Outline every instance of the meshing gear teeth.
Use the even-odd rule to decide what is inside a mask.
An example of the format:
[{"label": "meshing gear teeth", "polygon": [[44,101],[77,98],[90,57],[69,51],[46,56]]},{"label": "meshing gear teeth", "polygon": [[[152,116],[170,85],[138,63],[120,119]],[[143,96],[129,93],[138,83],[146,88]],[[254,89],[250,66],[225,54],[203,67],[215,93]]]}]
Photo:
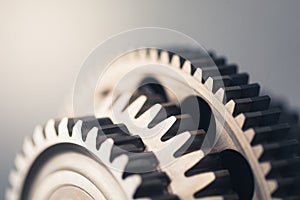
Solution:
[{"label": "meshing gear teeth", "polygon": [[[245,73],[239,73],[237,65],[227,63],[226,59],[211,53],[207,56],[201,56],[192,50],[177,51],[177,54],[157,49],[143,49],[129,54],[130,59],[122,64],[122,56],[119,60],[124,73],[129,65],[131,70],[140,65],[151,64],[161,64],[171,72],[175,72],[185,77],[188,82],[187,87],[196,92],[188,95],[199,98],[207,103],[212,111],[201,112],[199,122],[195,117],[192,107],[182,114],[178,101],[159,85],[173,87],[174,91],[181,94],[183,90],[176,90],[178,85],[175,79],[170,85],[165,84],[165,78],[169,75],[153,71],[150,77],[141,76],[140,79],[134,79],[138,92],[131,94],[120,92],[120,97],[114,102],[113,107],[107,107],[100,104],[104,109],[98,111],[98,116],[109,114],[113,121],[124,124],[113,124],[109,118],[97,118],[92,117],[65,119],[60,121],[50,120],[45,127],[37,127],[32,137],[25,140],[22,153],[18,154],[15,161],[15,168],[10,175],[10,187],[7,192],[6,199],[66,199],[70,198],[89,199],[151,199],[162,200],[185,199],[253,199],[280,199],[291,200],[300,199],[300,175],[299,170],[300,164],[299,129],[297,118],[270,105],[270,96],[259,96],[260,85],[256,83],[249,84],[249,76]],[[208,118],[215,115],[216,121],[225,121],[223,131],[217,127],[217,133],[222,132],[218,141],[210,153],[201,148],[208,137]],[[155,80],[157,84],[140,87],[144,78]],[[118,68],[112,70],[114,78],[108,81],[118,81]],[[113,91],[105,91],[109,100]],[[111,108],[115,113],[111,113]]]},{"label": "meshing gear teeth", "polygon": [[[170,184],[170,191],[183,199],[203,198],[230,199],[238,199],[238,196],[233,189],[230,183],[230,178],[229,171],[220,164],[216,165],[207,158],[204,162],[211,164],[211,167],[216,167],[206,171],[201,169],[203,168],[202,160],[204,153],[200,150],[206,134],[204,130],[197,130],[192,120],[191,116],[179,114],[176,105],[167,104],[156,104],[148,109],[145,109],[152,101],[143,96],[139,96],[127,106],[130,101],[130,95],[125,94],[115,101],[114,107],[114,114],[117,118],[116,120],[127,125],[131,134],[139,134],[142,138],[146,146],[147,150],[153,151],[159,161],[161,168],[172,180]],[[146,110],[138,117],[136,117],[141,110]],[[163,110],[165,115],[161,114]],[[223,186],[226,181],[226,187]],[[152,135],[151,138],[146,136]]]},{"label": "meshing gear teeth", "polygon": [[[161,64],[170,71],[177,72],[186,77],[195,92],[210,105],[213,111],[220,111],[221,118],[225,120],[225,130],[220,137],[222,144],[220,150],[217,144],[212,152],[219,152],[225,148],[228,140],[228,148],[237,151],[246,159],[254,178],[254,184],[253,199],[300,199],[299,190],[296,189],[299,182],[299,170],[295,170],[299,165],[298,127],[290,129],[289,120],[281,120],[281,109],[270,107],[270,96],[259,96],[260,85],[256,83],[248,84],[249,78],[247,74],[238,72],[236,65],[227,64],[225,58],[218,58],[215,54],[210,54],[210,58],[201,56],[193,51],[183,50],[178,55],[161,50],[151,49],[143,49],[133,53],[136,59],[124,63],[130,66],[150,64]],[[125,113],[130,113],[125,121],[130,131],[135,129],[132,123],[140,125],[146,130],[141,135],[147,148],[154,147],[154,152],[165,146],[166,142],[174,142],[177,146],[173,147],[173,152],[179,149],[189,138],[193,134],[189,130],[172,138],[170,135],[162,141],[157,139],[165,135],[168,130],[178,117],[175,113],[152,128],[163,124],[167,127],[164,131],[159,133],[155,141],[145,141],[144,135],[151,132],[147,126],[153,119],[153,113],[159,113],[161,105],[143,105],[147,99],[141,95],[136,101],[129,100],[131,95],[125,94],[120,96],[126,100],[120,100],[112,107],[114,111],[125,107],[127,102],[131,102]],[[188,168],[182,168],[183,163],[191,167],[199,161],[199,155],[194,157],[192,152],[177,159],[182,159],[189,154],[192,158],[176,166],[180,171],[180,175],[167,171],[170,169],[164,169],[171,179],[170,190],[181,197],[197,198],[201,196],[194,195],[198,190],[204,194],[213,194],[204,192],[203,181],[190,182],[182,180],[181,184],[172,189],[172,183],[181,180],[178,176],[188,179],[182,175]],[[158,69],[157,73],[152,72],[150,78],[156,79],[162,86],[173,87],[163,82],[167,74],[160,74]],[[120,60],[121,65],[116,64],[111,71],[117,73],[118,67],[123,64]],[[164,94],[161,102],[154,102],[165,104],[166,98]],[[136,88],[140,87],[140,82],[136,82]],[[211,58],[216,66],[211,66]],[[226,194],[222,198],[233,197]],[[141,77],[141,80],[150,77]],[[170,101],[176,103],[171,97]],[[148,95],[151,99],[153,94]],[[176,85],[176,79],[173,84]]]},{"label": "meshing gear teeth", "polygon": [[[92,117],[83,118],[71,119],[65,118],[61,121],[49,120],[45,127],[38,126],[35,131],[32,137],[25,140],[22,152],[16,158],[16,169],[11,172],[10,177],[10,182],[11,186],[7,192],[6,199],[12,200],[17,199],[28,199],[75,198],[84,198],[90,195],[95,199],[101,198],[116,199],[140,199],[138,198],[169,200],[178,198],[174,195],[167,194],[167,189],[169,180],[165,173],[159,172],[156,169],[158,163],[154,155],[150,152],[144,153],[145,146],[139,137],[129,135],[125,126],[121,124],[113,124],[110,119],[106,118],[97,119]],[[76,149],[80,149],[78,158],[84,158],[85,163],[76,162],[76,157],[70,159],[72,163],[62,160],[54,166],[49,164],[48,167],[51,173],[45,175],[45,165],[47,166],[47,161],[61,156],[69,147],[72,155]],[[78,194],[74,190],[75,196],[54,196],[60,190],[54,187],[62,187],[67,184],[72,185],[82,187],[88,195],[83,192]],[[101,173],[90,169],[97,169],[97,163],[104,166],[106,172]],[[74,177],[64,176],[60,179],[58,175],[56,179],[50,179],[54,174],[60,174],[64,175],[73,174]],[[46,188],[43,181],[52,180],[53,186],[48,184]],[[110,179],[102,180],[105,176],[102,177],[98,174],[105,174],[110,176]],[[44,174],[42,180],[33,174]],[[152,170],[145,173],[138,173],[143,170]],[[98,187],[99,191],[92,187],[91,183]],[[52,157],[48,155],[49,151],[53,152]],[[76,177],[82,181],[77,184]],[[37,161],[41,159],[46,164]],[[92,161],[92,168],[88,167]],[[64,194],[69,194],[73,191],[69,191]],[[59,147],[56,151],[52,150]],[[65,156],[64,159],[69,160]]]}]

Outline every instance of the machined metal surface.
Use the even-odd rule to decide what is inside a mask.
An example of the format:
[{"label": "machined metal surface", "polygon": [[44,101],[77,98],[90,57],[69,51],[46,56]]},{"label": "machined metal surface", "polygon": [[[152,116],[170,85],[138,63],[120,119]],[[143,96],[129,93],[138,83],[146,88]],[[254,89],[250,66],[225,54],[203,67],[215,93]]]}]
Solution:
[{"label": "machined metal surface", "polygon": [[[190,177],[185,176],[186,170],[203,158],[207,152],[221,152],[225,150],[233,150],[239,153],[245,160],[250,170],[240,172],[240,178],[244,178],[243,173],[248,173],[247,177],[252,176],[254,182],[244,185],[249,188],[247,198],[261,199],[284,198],[298,198],[296,188],[298,170],[294,170],[298,167],[298,139],[292,136],[279,138],[275,135],[279,131],[286,131],[286,135],[291,135],[285,124],[279,123],[280,110],[269,106],[270,100],[269,96],[259,96],[259,84],[248,84],[248,74],[238,73],[236,65],[228,65],[224,58],[211,57],[198,59],[192,52],[186,52],[182,55],[175,55],[161,50],[149,49],[137,51],[123,57],[110,67],[109,71],[116,76],[115,80],[121,80],[126,75],[131,81],[126,84],[115,85],[111,82],[101,81],[102,89],[109,85],[113,89],[110,96],[106,95],[107,102],[116,102],[109,106],[111,113],[102,109],[109,104],[103,104],[99,100],[99,115],[106,114],[116,121],[129,124],[129,128],[132,133],[139,133],[146,146],[155,153],[160,148],[165,149],[165,143],[179,141],[171,149],[177,149],[192,136],[191,132],[184,132],[164,142],[160,141],[168,129],[175,121],[175,116],[170,116],[158,125],[165,126],[167,130],[155,131],[155,126],[152,130],[147,127],[155,116],[159,109],[159,105],[155,105],[139,117],[135,116],[146,101],[143,95],[124,110],[129,101],[130,95],[126,94],[127,102],[122,99],[124,90],[132,93],[139,88],[144,79],[154,78],[158,83],[167,88],[168,101],[181,104],[184,99],[191,95],[199,97],[209,105],[216,123],[216,136],[215,145],[211,145],[212,149],[207,149],[207,145],[202,146],[203,150],[193,152],[176,159],[180,164],[175,168],[182,169],[172,173],[173,168],[164,167],[164,162],[173,159],[172,151],[167,155],[157,152],[157,157],[161,162],[161,170],[166,172],[172,181],[170,185],[173,192],[183,199],[192,199],[201,186],[197,179],[198,184],[188,181]],[[274,164],[279,162],[286,166],[282,168],[273,169]],[[214,178],[208,177],[202,179],[202,183],[209,182]],[[137,77],[130,76],[132,70],[139,72]],[[150,70],[144,69],[139,71],[139,66],[147,66]],[[148,138],[146,135],[157,133],[155,137]],[[184,162],[179,162],[185,157],[190,157]],[[217,66],[211,66],[211,58]],[[278,176],[270,176],[275,170]],[[139,130],[141,123],[145,131]],[[285,173],[287,168],[291,169],[290,173]],[[117,107],[123,101],[123,107]],[[237,191],[241,196],[244,191]],[[292,165],[287,164],[294,160]],[[180,78],[175,76],[180,73]],[[97,94],[102,94],[100,89]],[[195,187],[190,187],[189,182]],[[180,180],[179,176],[185,178]],[[118,101],[118,94],[121,96]],[[122,116],[124,112],[127,116]],[[162,160],[158,157],[163,156]],[[154,95],[150,94],[150,98]]]},{"label": "machined metal surface", "polygon": [[249,82],[247,73],[239,73],[236,65],[228,64],[225,58],[217,56],[211,53],[200,55],[192,50],[177,51],[177,54],[158,49],[140,49],[121,56],[110,65],[102,75],[95,93],[95,117],[65,118],[60,121],[50,120],[44,127],[38,126],[32,137],[25,139],[22,153],[16,157],[16,169],[11,172],[10,177],[11,186],[7,193],[7,200],[20,199],[152,199],[161,200],[184,199],[222,199],[226,200],[241,199],[300,199],[300,194],[297,188],[300,178],[298,169],[300,165],[299,137],[297,123],[289,118],[285,112],[270,105],[270,96],[260,96],[259,84]]}]

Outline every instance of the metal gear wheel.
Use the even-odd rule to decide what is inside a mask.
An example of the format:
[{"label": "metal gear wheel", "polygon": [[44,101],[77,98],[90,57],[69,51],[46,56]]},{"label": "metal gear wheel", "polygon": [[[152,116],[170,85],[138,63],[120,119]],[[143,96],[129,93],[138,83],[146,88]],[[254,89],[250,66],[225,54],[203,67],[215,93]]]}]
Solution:
[{"label": "metal gear wheel", "polygon": [[[44,127],[38,125],[32,137],[26,138],[21,153],[17,155],[14,169],[9,176],[10,186],[6,196],[8,200],[73,199],[153,199],[157,200],[198,199],[234,200],[239,199],[282,199],[289,200],[300,199],[300,193],[297,187],[300,182],[299,138],[297,120],[288,113],[270,105],[270,96],[259,96],[259,84],[248,84],[248,74],[238,73],[236,65],[227,64],[226,59],[218,57],[212,53],[208,55],[200,55],[192,50],[176,50],[178,54],[156,49],[140,49],[120,57],[111,65],[96,91],[96,117],[65,118],[60,121],[50,119]],[[151,66],[149,71],[139,70],[140,66]],[[127,76],[126,84],[122,84],[122,79]]]},{"label": "metal gear wheel", "polygon": [[[114,75],[110,79],[115,81],[102,80],[98,94],[105,94],[97,104],[97,112],[99,116],[108,115],[116,122],[126,124],[131,133],[140,135],[148,150],[153,151],[160,163],[159,170],[166,172],[171,180],[169,192],[178,195],[181,199],[208,198],[233,199],[299,199],[300,195],[297,187],[299,183],[299,136],[289,122],[283,119],[280,109],[270,106],[270,96],[259,96],[260,85],[256,84],[248,84],[248,74],[237,72],[237,66],[227,64],[225,59],[211,54],[207,57],[202,57],[192,51],[185,50],[179,55],[161,50],[153,49],[143,49],[127,54],[116,61],[109,67],[109,73]],[[210,153],[205,149],[191,150],[176,158],[175,154],[192,138],[198,138],[194,144],[199,147],[203,144],[205,132],[209,129],[208,125],[212,120],[215,124],[215,134],[220,134],[219,137],[214,138],[216,143]],[[137,70],[139,66],[155,66],[149,71],[139,73],[137,77],[129,76],[131,81],[126,84],[121,84],[119,91],[115,84],[132,71]],[[174,127],[179,127],[175,124],[188,118],[193,121],[196,107],[200,108],[201,119],[194,120],[195,125],[190,125],[179,128],[174,132]],[[191,108],[184,111],[175,112],[169,107],[184,106]],[[160,118],[155,126],[151,125],[162,109],[165,114],[165,118]],[[190,96],[196,97],[199,101],[197,105],[190,104],[188,100]],[[181,75],[186,82],[176,79],[171,72]],[[167,146],[171,147],[167,153],[160,150]],[[218,187],[210,186],[214,182],[220,183]],[[150,79],[155,81],[148,84],[143,84]],[[218,175],[217,170],[226,170]],[[125,95],[123,91],[130,91],[131,93]],[[225,181],[218,181],[225,176]],[[156,66],[161,68],[158,70],[154,70]],[[165,162],[173,164],[165,166]]]},{"label": "metal gear wheel", "polygon": [[[121,124],[113,124],[110,119],[106,118],[96,119],[92,117],[84,117],[86,118],[71,119],[65,118],[60,121],[49,120],[45,127],[38,126],[34,132],[32,138],[27,138],[24,143],[22,152],[16,158],[15,163],[16,169],[12,171],[9,178],[11,186],[7,192],[6,199],[12,200],[19,199],[39,200],[44,199],[143,199],[177,199],[177,197],[166,193],[169,182],[168,177],[163,173],[154,170],[157,165],[156,157],[151,153],[143,153],[145,147],[139,137],[133,136],[125,132],[127,130],[125,126]],[[152,171],[147,173],[133,173],[141,169]]]}]

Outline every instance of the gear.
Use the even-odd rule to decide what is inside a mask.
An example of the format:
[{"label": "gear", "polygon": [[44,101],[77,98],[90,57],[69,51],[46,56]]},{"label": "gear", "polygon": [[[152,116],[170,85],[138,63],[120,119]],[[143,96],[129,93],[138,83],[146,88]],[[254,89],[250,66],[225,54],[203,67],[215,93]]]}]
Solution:
[{"label": "gear", "polygon": [[15,168],[10,175],[10,186],[6,196],[8,200],[29,199],[138,199],[172,200],[179,199],[221,199],[225,200],[246,199],[285,199],[289,200],[300,199],[300,193],[297,187],[300,182],[299,168],[300,164],[299,132],[298,122],[294,116],[270,105],[270,96],[259,96],[259,84],[248,84],[248,74],[238,72],[237,65],[228,65],[226,59],[212,54],[202,55],[192,50],[184,49],[175,53],[154,49],[141,49],[129,53],[117,59],[106,72],[110,76],[104,76],[97,91],[96,105],[96,117],[72,118],[65,118],[60,121],[49,120],[45,127],[38,126],[32,137],[25,139],[22,153],[18,154],[15,161]]},{"label": "gear", "polygon": [[[219,138],[215,137],[215,143],[212,153],[224,153],[225,164],[233,183],[241,183],[243,178],[248,182],[244,188],[238,188],[239,184],[235,184],[234,189],[241,199],[271,199],[275,198],[294,199],[300,199],[300,194],[296,187],[299,182],[299,174],[297,168],[299,164],[299,144],[294,133],[289,133],[289,124],[280,122],[280,109],[270,107],[270,98],[266,96],[259,96],[259,84],[248,84],[248,75],[244,73],[237,73],[237,65],[227,65],[225,58],[217,58],[213,53],[208,57],[203,57],[190,51],[182,51],[180,55],[154,49],[144,49],[128,54],[118,60],[110,67],[109,72],[114,75],[113,79],[115,83],[140,66],[152,65],[151,71],[140,73],[138,77],[131,77],[131,82],[123,85],[118,91],[108,88],[117,88],[108,80],[102,80],[100,89],[96,92],[100,94],[106,94],[106,103],[98,102],[97,109],[98,116],[107,115],[113,118],[115,122],[127,124],[130,132],[140,135],[148,150],[153,151],[160,162],[160,169],[168,174],[171,180],[170,191],[182,198],[189,199],[201,197],[214,196],[219,193],[203,192],[213,180],[217,180],[215,171],[208,169],[211,175],[204,178],[198,175],[203,175],[202,170],[197,170],[197,176],[193,179],[187,175],[187,171],[200,160],[199,167],[202,160],[211,155],[205,150],[192,151],[177,158],[173,154],[186,143],[193,134],[191,129],[180,134],[165,138],[178,117],[172,115],[151,128],[150,123],[162,108],[162,105],[155,105],[148,110],[142,107],[146,100],[145,96],[141,96],[124,110],[127,104],[131,101],[130,96],[134,96],[133,91],[141,87],[144,80],[149,79],[156,80],[157,85],[161,85],[164,91],[161,95],[162,103],[167,99],[172,103],[180,102],[180,106],[188,104],[191,109],[179,114],[182,116],[188,114],[193,119],[195,115],[194,109],[199,107],[200,111],[201,119],[196,130],[203,129],[208,132],[208,123],[215,120],[215,135],[221,134]],[[193,107],[187,99],[191,96],[198,98],[200,103]],[[149,85],[147,96],[151,98],[157,90]],[[183,82],[171,75],[171,71],[181,75],[186,82]],[[120,99],[110,105],[115,96],[121,95]],[[123,91],[131,91],[131,95],[122,95]],[[173,167],[164,166],[165,162],[172,163]],[[169,151],[162,153],[166,146],[170,147]],[[226,188],[226,181],[220,185]],[[156,72],[155,67],[161,67]],[[174,91],[176,97],[169,90]],[[222,199],[227,197],[221,194]],[[216,66],[211,66],[213,62]],[[105,107],[110,109],[100,109]],[[286,137],[281,137],[284,133]]]},{"label": "gear", "polygon": [[[10,200],[19,199],[129,199],[138,198],[161,199],[177,199],[176,196],[168,194],[166,189],[169,183],[168,177],[163,173],[156,171],[157,165],[156,159],[152,153],[143,153],[145,146],[139,137],[129,135],[125,126],[120,124],[113,124],[110,119],[106,118],[97,119],[89,117],[87,118],[70,119],[64,118],[60,122],[53,120],[49,120],[45,127],[38,126],[35,131],[32,137],[25,140],[22,153],[17,156],[15,163],[16,169],[10,173],[10,182],[11,186],[7,193],[6,198]],[[151,171],[147,173],[138,173],[140,169]]]}]

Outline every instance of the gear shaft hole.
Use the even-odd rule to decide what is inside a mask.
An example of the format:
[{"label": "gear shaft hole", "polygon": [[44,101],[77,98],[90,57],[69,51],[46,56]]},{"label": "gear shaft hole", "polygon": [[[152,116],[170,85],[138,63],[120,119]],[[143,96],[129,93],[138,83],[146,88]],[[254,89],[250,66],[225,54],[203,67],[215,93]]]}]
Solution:
[{"label": "gear shaft hole", "polygon": [[234,187],[234,189],[238,194],[240,199],[249,200],[253,198],[254,188],[254,180],[251,168],[250,167],[247,160],[238,152],[234,150],[225,150],[220,153],[222,163],[223,167],[224,167],[229,170],[233,187]]}]

